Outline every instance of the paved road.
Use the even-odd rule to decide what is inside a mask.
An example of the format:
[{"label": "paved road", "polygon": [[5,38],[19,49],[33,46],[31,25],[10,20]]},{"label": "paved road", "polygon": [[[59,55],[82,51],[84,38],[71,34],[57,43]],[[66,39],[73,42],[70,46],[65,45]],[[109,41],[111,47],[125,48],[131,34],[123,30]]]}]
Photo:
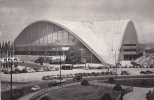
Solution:
[{"label": "paved road", "polygon": [[[152,91],[154,88],[146,88],[134,87],[133,90],[134,88],[133,92],[130,92],[123,96],[125,97],[122,99],[127,100],[146,100],[145,95],[146,97],[146,93],[150,90]],[[91,84],[93,84],[101,86],[114,87],[115,84],[99,83],[101,82],[95,81],[90,81]],[[29,100],[30,98],[31,97],[37,93],[38,92],[34,92],[34,93],[29,94],[19,99],[20,100]],[[126,88],[128,86],[123,86],[123,88]]]},{"label": "paved road", "polygon": [[146,100],[145,96],[146,98],[146,94],[150,89],[152,91],[154,88],[145,88],[137,87],[132,88],[134,89],[132,92],[128,93],[126,95],[125,94],[123,99],[126,100]]},{"label": "paved road", "polygon": [[[48,88],[48,92],[49,91],[61,88],[70,86],[80,84],[80,82],[75,82],[77,83],[72,83],[64,84],[61,86],[59,86]],[[34,92],[24,96],[18,99],[19,100],[28,100],[32,97],[39,92],[41,91],[36,91],[38,92]],[[40,90],[42,91],[46,90],[44,89]]]}]

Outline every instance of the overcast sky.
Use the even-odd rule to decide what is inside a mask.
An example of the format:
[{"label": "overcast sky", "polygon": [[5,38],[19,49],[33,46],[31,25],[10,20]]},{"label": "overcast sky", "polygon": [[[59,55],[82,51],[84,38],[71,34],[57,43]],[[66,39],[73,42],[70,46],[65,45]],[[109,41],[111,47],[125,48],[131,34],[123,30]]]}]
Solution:
[{"label": "overcast sky", "polygon": [[26,26],[35,21],[40,20],[47,19],[58,20],[87,21],[98,21],[111,20],[128,19],[132,20],[134,23],[137,31],[139,42],[144,43],[154,43],[154,0],[0,0],[0,27],[1,41],[4,40],[13,40]]}]

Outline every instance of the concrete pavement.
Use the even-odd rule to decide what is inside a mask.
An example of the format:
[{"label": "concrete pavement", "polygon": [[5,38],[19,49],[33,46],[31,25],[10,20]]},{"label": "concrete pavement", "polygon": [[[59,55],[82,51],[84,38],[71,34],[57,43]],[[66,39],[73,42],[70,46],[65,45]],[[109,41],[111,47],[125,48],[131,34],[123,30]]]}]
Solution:
[{"label": "concrete pavement", "polygon": [[123,100],[146,100],[146,99],[145,96],[146,98],[146,94],[149,90],[153,91],[154,88],[144,88],[138,87],[134,87],[132,92],[130,92],[124,95]]}]

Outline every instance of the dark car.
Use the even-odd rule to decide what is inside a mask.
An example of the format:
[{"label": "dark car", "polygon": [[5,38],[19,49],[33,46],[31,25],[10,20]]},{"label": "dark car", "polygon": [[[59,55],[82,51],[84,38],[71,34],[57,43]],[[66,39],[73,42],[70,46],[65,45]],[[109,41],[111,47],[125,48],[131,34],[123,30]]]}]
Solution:
[{"label": "dark car", "polygon": [[82,78],[82,76],[80,75],[75,75],[73,78],[73,80],[81,80]]},{"label": "dark car", "polygon": [[48,87],[54,86],[58,86],[58,82],[56,81],[51,81],[53,82],[48,83]]},{"label": "dark car", "polygon": [[43,75],[42,80],[49,80],[49,76],[44,76]]},{"label": "dark car", "polygon": [[11,70],[9,69],[5,70],[4,69],[4,74],[10,74],[11,72]]},{"label": "dark car", "polygon": [[146,74],[153,74],[153,72],[149,70],[145,71]]},{"label": "dark car", "polygon": [[105,72],[102,71],[101,74],[104,75],[105,75]]},{"label": "dark car", "polygon": [[130,75],[130,72],[128,71],[121,71],[121,75]]},{"label": "dark car", "polygon": [[140,71],[140,74],[146,74],[146,72],[144,71]]},{"label": "dark car", "polygon": [[92,76],[98,76],[96,72],[92,72]]},{"label": "dark car", "polygon": [[110,71],[109,74],[112,75],[116,75],[118,73],[114,71]]},{"label": "dark car", "polygon": [[17,68],[13,70],[12,69],[12,73],[16,74],[21,73],[23,72]]}]

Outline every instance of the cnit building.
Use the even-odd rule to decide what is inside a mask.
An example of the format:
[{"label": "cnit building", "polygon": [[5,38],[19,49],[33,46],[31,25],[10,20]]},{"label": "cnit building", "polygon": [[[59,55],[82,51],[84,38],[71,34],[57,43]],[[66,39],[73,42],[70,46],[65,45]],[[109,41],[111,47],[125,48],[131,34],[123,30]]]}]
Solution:
[{"label": "cnit building", "polygon": [[[75,46],[79,48],[80,48],[83,59],[87,62],[109,64],[114,64],[122,60],[126,61],[131,60],[133,60],[139,57],[142,53],[140,50],[137,37],[136,30],[132,21],[128,20],[124,20],[104,21],[84,22],[80,21],[75,21],[53,20],[38,20],[40,21],[33,22],[29,25],[23,30],[19,34],[14,41],[14,47],[16,56],[17,55],[25,55],[29,52],[32,55],[42,55],[46,54],[48,56],[52,56],[59,55],[66,52],[70,47]],[[58,54],[55,52],[59,51],[59,53]]]}]

